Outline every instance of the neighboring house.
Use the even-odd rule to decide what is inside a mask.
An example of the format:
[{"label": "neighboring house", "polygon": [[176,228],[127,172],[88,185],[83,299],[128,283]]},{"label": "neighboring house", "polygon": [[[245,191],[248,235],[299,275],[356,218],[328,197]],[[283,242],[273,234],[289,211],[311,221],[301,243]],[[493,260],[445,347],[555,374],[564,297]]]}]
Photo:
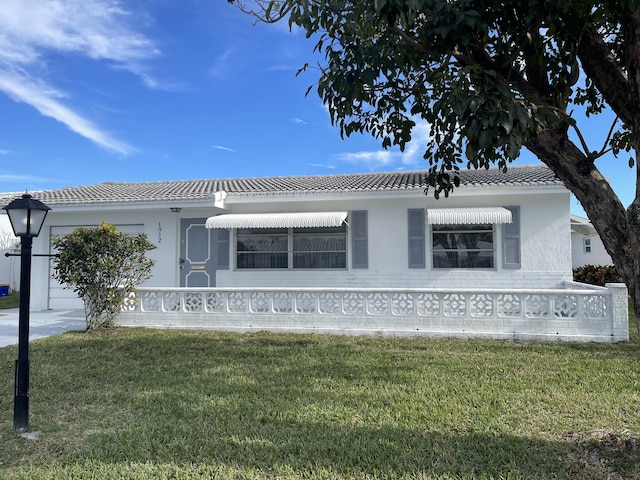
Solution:
[{"label": "neighboring house", "polygon": [[[12,257],[6,257],[5,253],[13,253],[19,245],[19,239],[15,237],[8,217],[3,210],[0,210],[0,286],[9,285],[11,290],[16,290],[19,283],[19,267],[18,262],[12,261]],[[0,207],[7,203],[6,201]]]},{"label": "neighboring house", "polygon": [[[461,171],[461,186],[448,197],[437,200],[425,192],[426,171],[406,172],[135,183],[108,183],[32,193],[51,208],[40,236],[34,242],[34,253],[50,253],[51,237],[71,232],[76,226],[95,226],[105,220],[130,233],[144,232],[158,248],[149,253],[156,262],[151,279],[144,284],[153,287],[276,287],[495,288],[553,288],[572,278],[569,192],[547,167],[541,165],[509,167],[507,174],[495,169]],[[33,309],[82,307],[78,299],[51,278],[50,262],[46,258],[34,257],[31,299]],[[0,203],[6,205],[13,197],[0,195]]]},{"label": "neighboring house", "polygon": [[596,230],[588,219],[575,215],[571,215],[571,236],[572,258],[572,268],[577,268],[586,265],[613,265],[612,259],[607,252]]}]

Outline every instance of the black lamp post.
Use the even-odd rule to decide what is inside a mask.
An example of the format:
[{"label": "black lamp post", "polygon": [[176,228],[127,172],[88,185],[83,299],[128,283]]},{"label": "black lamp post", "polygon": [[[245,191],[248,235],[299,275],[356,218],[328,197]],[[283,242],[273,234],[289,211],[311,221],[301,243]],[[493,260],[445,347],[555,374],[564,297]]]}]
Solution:
[{"label": "black lamp post", "polygon": [[22,198],[16,199],[3,208],[7,213],[15,235],[21,238],[21,254],[20,296],[19,315],[18,350],[18,358],[16,362],[15,394],[14,399],[14,429],[18,432],[26,432],[28,428],[29,406],[29,362],[28,353],[31,264],[32,240],[39,235],[46,216],[50,208],[37,199],[33,199],[31,195],[25,193]]}]

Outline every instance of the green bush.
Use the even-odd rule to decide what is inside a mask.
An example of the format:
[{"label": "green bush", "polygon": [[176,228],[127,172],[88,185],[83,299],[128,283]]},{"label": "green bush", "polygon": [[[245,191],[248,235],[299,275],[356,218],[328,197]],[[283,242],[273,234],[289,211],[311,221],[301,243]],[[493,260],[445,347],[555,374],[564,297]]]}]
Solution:
[{"label": "green bush", "polygon": [[104,222],[96,228],[76,228],[73,232],[53,239],[53,244],[60,254],[54,258],[53,277],[73,290],[83,301],[85,306],[87,332],[108,324],[120,310],[125,300],[137,285],[150,277],[154,261],[146,256],[147,251],[155,249],[144,234],[131,235],[120,232],[111,224]]},{"label": "green bush", "polygon": [[607,283],[617,283],[622,281],[615,267],[611,265],[584,265],[586,266],[579,267],[573,270],[573,279],[578,282],[596,285],[603,286]]}]

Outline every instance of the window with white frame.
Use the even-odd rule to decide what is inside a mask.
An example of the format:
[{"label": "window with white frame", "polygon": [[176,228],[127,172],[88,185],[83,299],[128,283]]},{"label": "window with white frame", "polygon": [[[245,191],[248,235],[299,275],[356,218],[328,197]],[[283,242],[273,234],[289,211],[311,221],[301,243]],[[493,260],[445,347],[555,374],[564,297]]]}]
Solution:
[{"label": "window with white frame", "polygon": [[433,268],[469,268],[473,269],[494,268],[495,258],[494,226],[490,224],[483,224],[479,225],[432,225],[432,250]]},{"label": "window with white frame", "polygon": [[347,237],[346,224],[339,227],[298,228],[280,228],[238,229],[236,236],[236,269],[345,269],[347,260],[346,243]]},{"label": "window with white frame", "polygon": [[586,254],[591,253],[592,249],[591,238],[583,238],[583,242],[584,252]]}]

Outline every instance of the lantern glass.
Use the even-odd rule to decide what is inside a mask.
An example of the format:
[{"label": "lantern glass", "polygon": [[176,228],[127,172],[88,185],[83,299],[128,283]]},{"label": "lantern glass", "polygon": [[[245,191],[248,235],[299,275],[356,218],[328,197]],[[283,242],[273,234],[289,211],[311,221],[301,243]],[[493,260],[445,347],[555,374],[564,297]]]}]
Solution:
[{"label": "lantern glass", "polygon": [[38,200],[34,199],[28,194],[24,194],[21,199],[16,199],[3,208],[7,213],[15,235],[19,237],[37,237],[40,233],[47,214],[50,208]]}]

